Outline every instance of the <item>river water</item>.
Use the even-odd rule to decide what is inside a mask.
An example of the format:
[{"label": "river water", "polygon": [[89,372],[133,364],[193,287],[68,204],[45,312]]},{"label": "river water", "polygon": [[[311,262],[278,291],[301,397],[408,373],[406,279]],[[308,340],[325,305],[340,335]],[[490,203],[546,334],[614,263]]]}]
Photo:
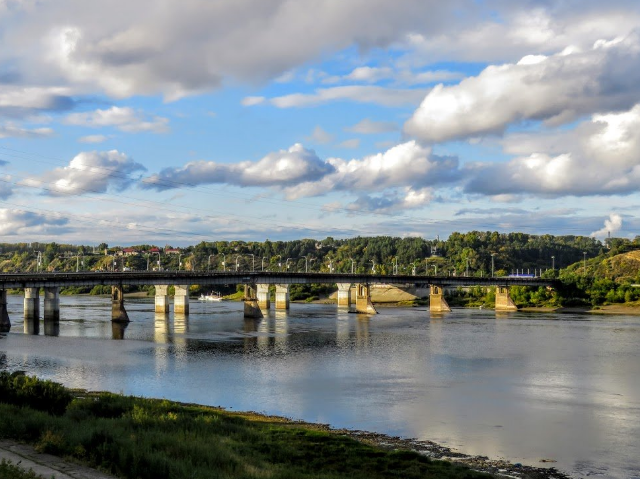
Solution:
[{"label": "river water", "polygon": [[426,308],[379,308],[380,314],[368,318],[338,310],[334,305],[292,304],[289,313],[272,311],[263,320],[244,320],[240,302],[191,302],[189,319],[154,315],[152,299],[130,299],[125,303],[132,321],[124,331],[112,328],[109,298],[84,296],[62,297],[59,336],[46,336],[42,324],[38,336],[23,333],[22,297],[10,296],[8,309],[13,325],[10,333],[0,336],[0,368],[18,369],[77,388],[104,390],[274,414],[302,420],[434,441],[463,452],[540,466],[542,459],[558,461],[549,464],[575,477],[640,478],[640,317],[545,313],[497,313],[485,310],[455,310],[441,318],[430,318]]}]

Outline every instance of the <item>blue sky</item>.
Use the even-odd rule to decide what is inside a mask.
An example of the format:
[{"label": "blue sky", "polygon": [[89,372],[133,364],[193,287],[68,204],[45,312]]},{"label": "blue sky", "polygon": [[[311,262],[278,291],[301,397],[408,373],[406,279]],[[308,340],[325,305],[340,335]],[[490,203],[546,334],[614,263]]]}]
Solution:
[{"label": "blue sky", "polygon": [[313,238],[379,235],[445,237],[453,231],[490,230],[559,234],[635,237],[639,231],[640,139],[640,4],[636,1],[541,1],[321,0],[312,3],[281,0],[205,1],[165,1],[0,0],[0,241],[186,245],[203,241]]}]

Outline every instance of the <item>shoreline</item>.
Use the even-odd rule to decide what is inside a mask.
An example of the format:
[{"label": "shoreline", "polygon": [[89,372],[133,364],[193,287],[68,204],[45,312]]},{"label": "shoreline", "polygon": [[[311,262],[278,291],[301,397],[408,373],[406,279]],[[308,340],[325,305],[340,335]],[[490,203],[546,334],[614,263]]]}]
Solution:
[{"label": "shoreline", "polygon": [[[208,406],[192,403],[175,402],[181,405],[188,406],[205,407],[250,420],[282,422],[288,424],[301,426],[310,429],[348,437],[357,441],[389,451],[401,449],[413,451],[435,460],[441,460],[464,465],[475,471],[491,474],[498,478],[511,479],[517,478],[526,479],[573,479],[570,475],[558,470],[554,467],[540,467],[511,462],[505,459],[492,459],[486,456],[465,454],[429,440],[419,440],[415,438],[405,438],[377,432],[344,428],[334,428],[329,424],[317,423],[276,415],[271,415],[254,411],[233,411],[220,406]],[[542,458],[540,463],[552,463],[556,461]]]}]

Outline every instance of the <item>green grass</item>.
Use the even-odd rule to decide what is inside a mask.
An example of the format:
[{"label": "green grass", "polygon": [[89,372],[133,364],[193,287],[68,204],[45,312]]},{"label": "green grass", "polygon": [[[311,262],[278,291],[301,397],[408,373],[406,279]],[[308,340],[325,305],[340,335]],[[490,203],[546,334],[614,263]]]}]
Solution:
[{"label": "green grass", "polygon": [[8,461],[3,460],[0,463],[0,479],[43,479],[43,477],[36,474],[31,470],[26,471]]},{"label": "green grass", "polygon": [[58,416],[26,407],[0,403],[0,436],[33,443],[38,451],[63,456],[69,456],[105,471],[126,478],[155,479],[208,478],[310,478],[319,479],[342,478],[358,479],[393,478],[474,478],[491,477],[448,462],[431,460],[412,451],[388,451],[370,446],[341,435],[275,418],[222,411],[214,408],[104,393],[76,396],[63,415]]}]

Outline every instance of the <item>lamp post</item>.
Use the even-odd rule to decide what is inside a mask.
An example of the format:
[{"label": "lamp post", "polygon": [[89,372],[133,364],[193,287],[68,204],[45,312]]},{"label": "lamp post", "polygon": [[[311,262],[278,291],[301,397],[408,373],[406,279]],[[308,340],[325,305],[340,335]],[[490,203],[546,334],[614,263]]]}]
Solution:
[{"label": "lamp post", "polygon": [[552,270],[555,271],[555,256],[551,256],[552,262]]},{"label": "lamp post", "polygon": [[226,255],[224,253],[220,253],[223,255],[223,263],[222,261],[223,268],[223,272],[226,272]]},{"label": "lamp post", "polygon": [[469,260],[470,259],[466,258],[466,274],[465,272],[466,277],[469,277]]},{"label": "lamp post", "polygon": [[496,253],[491,253],[492,270],[491,277],[494,277],[494,258]]},{"label": "lamp post", "polygon": [[264,257],[262,257],[261,260],[261,271],[264,271],[264,260],[265,258],[267,259],[269,258]]},{"label": "lamp post", "polygon": [[329,266],[330,273],[333,273],[333,263],[331,259],[328,266]]},{"label": "lamp post", "polygon": [[237,272],[239,268],[239,259],[240,255],[236,255],[235,267],[235,271]]},{"label": "lamp post", "polygon": [[289,265],[288,264],[291,259],[292,261],[292,258],[287,258],[285,264],[285,268],[287,271],[287,273],[289,269]]},{"label": "lamp post", "polygon": [[[82,253],[78,253],[78,255],[76,255],[77,262],[76,265],[76,272],[80,271],[79,270],[80,261],[80,256],[83,256],[83,254]],[[83,258],[83,266],[84,264],[84,257]]]},{"label": "lamp post", "polygon": [[583,253],[583,275],[586,276],[586,257],[587,253],[585,250]]},{"label": "lamp post", "polygon": [[304,256],[305,260],[305,273],[308,273],[308,255]]},{"label": "lamp post", "polygon": [[351,262],[351,273],[353,276],[354,272],[354,260],[353,258],[349,258]]},{"label": "lamp post", "polygon": [[207,271],[209,271],[210,270],[211,258],[216,255],[211,254],[211,255],[208,256],[207,267]]},{"label": "lamp post", "polygon": [[282,267],[281,262],[282,256],[280,255],[276,255],[272,257],[272,259],[276,257],[280,258],[279,259],[278,264],[279,271],[282,271]]},{"label": "lamp post", "polygon": [[255,258],[254,254],[250,254],[250,255],[252,258],[252,267],[251,271],[254,272],[255,270]]},{"label": "lamp post", "polygon": [[157,265],[157,269],[160,270],[161,268],[161,257],[160,252],[156,252],[156,253],[158,256]]},{"label": "lamp post", "polygon": [[393,269],[393,275],[397,275],[398,273],[398,265],[397,256],[394,258],[395,262]]},{"label": "lamp post", "polygon": [[371,261],[372,265],[371,271],[373,275],[374,273],[375,275],[375,268],[376,264],[375,261]]},{"label": "lamp post", "polygon": [[180,252],[178,255],[179,262],[178,260],[178,271],[180,271],[182,263],[181,262],[181,258],[182,254]]},{"label": "lamp post", "polygon": [[37,252],[37,272],[41,271],[40,270],[41,265],[42,261],[42,253],[39,251],[35,251],[36,254]]}]

